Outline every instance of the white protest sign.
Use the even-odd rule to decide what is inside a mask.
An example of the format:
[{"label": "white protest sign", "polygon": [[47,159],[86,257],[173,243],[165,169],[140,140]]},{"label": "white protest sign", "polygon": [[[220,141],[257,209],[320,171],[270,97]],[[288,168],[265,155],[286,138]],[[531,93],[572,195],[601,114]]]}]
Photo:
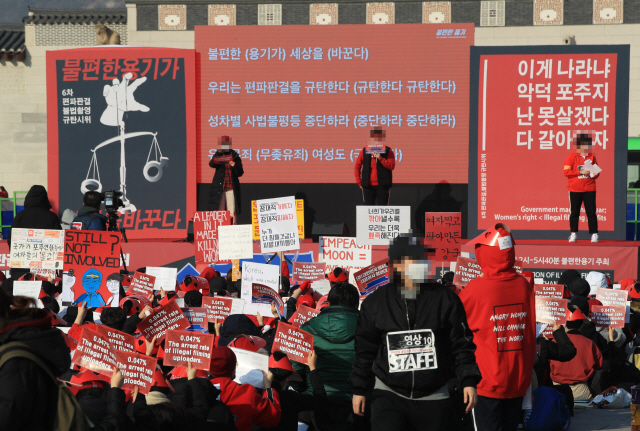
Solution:
[{"label": "white protest sign", "polygon": [[42,281],[15,281],[13,285],[13,296],[24,296],[32,298],[35,300],[38,308],[43,308],[42,304],[39,298],[42,286]]},{"label": "white protest sign", "polygon": [[281,251],[297,250],[300,248],[298,236],[298,232],[295,197],[292,196],[279,198],[260,200],[257,201],[257,212],[260,237],[261,253],[269,253]]},{"label": "white protest sign", "polygon": [[404,233],[409,233],[411,225],[411,215],[410,206],[356,206],[357,235],[356,236],[358,245],[388,245],[392,239]]},{"label": "white protest sign", "polygon": [[[269,356],[262,354],[242,349],[230,347],[230,349],[235,353],[237,362],[235,382],[240,384],[245,383],[243,378],[249,373],[254,370],[260,370],[268,373],[268,368]],[[260,376],[263,376],[260,371]]]},{"label": "white protest sign", "polygon": [[175,291],[176,285],[177,272],[177,268],[155,267],[147,267],[145,273],[156,277],[155,283],[154,290],[160,290],[161,286],[165,291]]},{"label": "white protest sign", "polygon": [[319,237],[319,262],[326,262],[326,273],[333,271],[336,267],[340,267],[349,272],[350,276],[350,283],[355,284],[354,273],[372,264],[372,249],[371,245],[360,245],[356,243],[356,238],[342,237]]},{"label": "white protest sign", "polygon": [[251,259],[253,256],[252,225],[229,225],[218,227],[218,242],[219,256],[220,260]]},{"label": "white protest sign", "polygon": [[29,229],[11,228],[10,268],[32,268],[34,273],[39,269],[59,270],[63,269],[64,257],[64,230],[59,230]]},{"label": "white protest sign", "polygon": [[331,288],[331,285],[329,280],[328,279],[325,279],[321,280],[315,281],[311,283],[311,288],[316,292],[320,294],[320,297],[326,295],[330,292]]},{"label": "white protest sign", "polygon": [[278,285],[280,273],[280,269],[278,265],[270,265],[244,261],[242,264],[242,271],[241,296],[245,301],[244,314],[255,315],[258,311],[264,316],[271,316],[271,304],[254,304],[252,294],[252,285],[256,283],[264,285],[274,290],[277,295],[278,289]]}]

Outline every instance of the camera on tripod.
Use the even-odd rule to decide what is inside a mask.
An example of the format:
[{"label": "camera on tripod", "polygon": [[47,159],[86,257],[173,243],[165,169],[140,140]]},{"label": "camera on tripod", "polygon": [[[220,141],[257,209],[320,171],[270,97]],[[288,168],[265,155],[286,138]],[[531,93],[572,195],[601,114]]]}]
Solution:
[{"label": "camera on tripod", "polygon": [[119,208],[123,208],[124,204],[121,198],[122,193],[114,190],[106,191],[101,195],[103,202],[104,200],[105,209],[107,213],[116,213]]}]

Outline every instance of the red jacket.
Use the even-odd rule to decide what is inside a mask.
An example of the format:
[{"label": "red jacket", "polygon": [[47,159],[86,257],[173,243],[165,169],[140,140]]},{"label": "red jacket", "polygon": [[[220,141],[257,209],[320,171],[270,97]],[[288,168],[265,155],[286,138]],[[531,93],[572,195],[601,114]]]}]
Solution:
[{"label": "red jacket", "polygon": [[593,375],[597,369],[601,369],[603,365],[603,360],[601,352],[592,340],[580,334],[576,331],[570,331],[567,334],[577,351],[576,356],[571,360],[567,362],[550,361],[550,376],[553,381],[562,384],[574,384],[587,382]]},{"label": "red jacket", "polygon": [[279,396],[277,392],[270,389],[264,391],[261,396],[254,387],[248,384],[238,384],[229,378],[223,377],[211,379],[212,384],[221,390],[220,400],[228,406],[234,416],[235,424],[239,431],[251,431],[252,425],[256,425],[266,428],[273,428],[279,424],[281,415],[281,409]]},{"label": "red jacket", "polygon": [[503,250],[496,246],[477,245],[475,250],[477,260],[482,269],[483,275],[470,282],[460,295],[467,314],[468,326],[474,334],[473,340],[477,347],[476,358],[482,377],[477,387],[478,394],[485,397],[505,399],[524,396],[531,382],[536,345],[535,328],[535,306],[533,290],[527,281],[514,270],[515,252],[513,247]]},{"label": "red jacket", "polygon": [[[595,179],[599,177],[600,174],[595,175],[593,179],[588,176],[580,175],[580,167],[584,165],[586,159],[591,160],[593,165],[597,164],[596,156],[590,155],[584,157],[577,153],[570,153],[564,161],[564,174],[568,179],[568,190],[571,192],[585,192],[596,191]],[[570,169],[565,168],[570,165]]]},{"label": "red jacket", "polygon": [[[373,154],[369,155],[364,153],[366,151],[361,151],[356,162],[354,171],[357,185],[360,186],[362,181],[361,176],[363,157],[364,155],[371,157],[372,159],[369,183],[372,186],[378,186],[377,164]],[[395,166],[395,156],[393,150],[389,150],[388,158],[381,157],[380,160],[381,164],[386,168],[393,171]]]}]

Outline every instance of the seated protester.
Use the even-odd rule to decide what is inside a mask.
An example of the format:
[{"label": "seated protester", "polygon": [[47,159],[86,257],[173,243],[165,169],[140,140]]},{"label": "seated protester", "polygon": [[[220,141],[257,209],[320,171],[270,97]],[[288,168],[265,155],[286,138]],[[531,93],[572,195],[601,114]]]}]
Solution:
[{"label": "seated protester", "polygon": [[185,307],[202,307],[202,300],[203,296],[199,291],[195,290],[186,293],[184,297],[184,301]]},{"label": "seated protester", "polygon": [[253,426],[267,427],[274,427],[279,424],[281,416],[280,395],[271,388],[271,379],[265,373],[264,380],[265,389],[261,396],[254,387],[248,384],[237,384],[234,380],[236,372],[237,360],[234,352],[228,346],[214,347],[211,357],[209,371],[213,377],[211,381],[216,388],[221,391],[220,400],[228,406],[233,414],[238,431],[251,431]]},{"label": "seated protester", "polygon": [[571,388],[575,401],[588,401],[592,399],[593,395],[601,392],[597,387],[595,391],[591,387],[596,371],[602,369],[603,365],[602,355],[594,342],[586,337],[580,335],[579,330],[586,318],[579,308],[575,307],[573,311],[567,311],[567,321],[566,326],[568,330],[567,335],[576,349],[576,354],[574,358],[566,362],[562,362],[555,360],[550,360],[550,376],[553,382],[559,384],[568,384]]},{"label": "seated protester", "polygon": [[101,214],[100,210],[102,199],[101,193],[97,191],[89,191],[84,194],[83,201],[83,207],[78,211],[77,215],[73,220],[71,225],[73,229],[87,230],[106,231],[107,225],[107,217]]}]

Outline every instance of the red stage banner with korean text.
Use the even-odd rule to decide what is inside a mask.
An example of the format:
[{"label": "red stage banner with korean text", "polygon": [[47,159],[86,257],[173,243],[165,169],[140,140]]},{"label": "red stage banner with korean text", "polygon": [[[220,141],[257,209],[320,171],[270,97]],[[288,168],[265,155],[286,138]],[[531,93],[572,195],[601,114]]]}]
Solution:
[{"label": "red stage banner with korean text", "polygon": [[193,225],[195,254],[196,264],[227,263],[229,262],[219,262],[218,255],[218,227],[222,225],[230,225],[231,221],[231,216],[229,211],[199,211],[194,214]]}]

